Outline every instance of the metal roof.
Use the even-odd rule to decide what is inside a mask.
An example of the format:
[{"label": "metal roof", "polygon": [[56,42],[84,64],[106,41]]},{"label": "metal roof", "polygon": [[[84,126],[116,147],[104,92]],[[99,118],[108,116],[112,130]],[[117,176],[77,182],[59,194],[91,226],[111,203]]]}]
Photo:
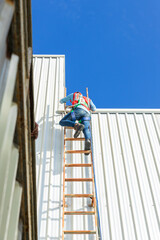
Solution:
[{"label": "metal roof", "polygon": [[[160,217],[159,204],[160,200],[159,193],[160,188],[159,184],[160,144],[160,109],[98,109],[96,113],[92,115],[92,126],[93,148],[94,164],[98,205],[98,212],[100,225],[101,239],[105,240],[110,239],[115,240],[124,239],[128,240],[136,239],[140,240],[145,239],[159,240],[159,221]],[[37,164],[37,186],[39,239],[61,239],[62,231],[62,209],[63,141],[63,128],[58,124],[63,115],[63,106],[59,104],[60,98],[64,97],[65,79],[65,57],[62,55],[58,56],[50,55],[35,55],[34,60],[35,102],[35,106],[36,120],[39,125],[39,136],[36,144]],[[65,222],[68,230],[72,227],[76,230],[87,228],[93,229],[93,225],[92,216],[89,221],[86,216],[78,217],[73,216]],[[89,193],[91,188],[90,183],[76,183],[67,188],[68,193]],[[85,201],[85,209],[89,209],[90,199],[86,200],[67,200],[68,210],[78,210],[81,203],[81,201]],[[80,154],[76,156],[68,157],[68,161],[74,163],[89,163],[90,158]],[[84,169],[74,169],[67,172],[67,176],[79,176],[88,177],[90,173]],[[67,149],[83,149],[83,143],[76,142],[67,144]],[[65,239],[81,239],[79,240],[95,239],[92,235],[83,237],[78,235],[76,236],[69,236]],[[72,136],[72,131],[68,129],[68,137]]]}]

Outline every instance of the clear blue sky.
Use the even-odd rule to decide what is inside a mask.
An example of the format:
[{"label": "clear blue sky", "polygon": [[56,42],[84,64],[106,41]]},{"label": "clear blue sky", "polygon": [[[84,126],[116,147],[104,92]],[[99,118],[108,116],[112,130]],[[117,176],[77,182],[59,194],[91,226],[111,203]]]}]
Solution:
[{"label": "clear blue sky", "polygon": [[89,87],[89,95],[98,108],[160,108],[160,0],[153,0],[94,0],[32,0],[33,45],[33,54],[65,54],[66,58],[66,85],[68,93],[78,91],[85,93],[85,88]]}]

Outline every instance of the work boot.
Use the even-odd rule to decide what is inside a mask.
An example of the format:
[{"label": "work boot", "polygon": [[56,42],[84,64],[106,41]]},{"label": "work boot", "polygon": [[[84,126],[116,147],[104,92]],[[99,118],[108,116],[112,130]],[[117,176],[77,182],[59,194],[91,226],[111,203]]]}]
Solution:
[{"label": "work boot", "polygon": [[74,128],[76,131],[74,135],[74,138],[77,138],[80,134],[80,132],[84,129],[84,125],[79,123],[76,123],[74,126]]},{"label": "work boot", "polygon": [[[91,150],[91,140],[89,139],[85,139],[85,152],[87,150]],[[89,153],[85,153],[85,155],[89,155]]]}]

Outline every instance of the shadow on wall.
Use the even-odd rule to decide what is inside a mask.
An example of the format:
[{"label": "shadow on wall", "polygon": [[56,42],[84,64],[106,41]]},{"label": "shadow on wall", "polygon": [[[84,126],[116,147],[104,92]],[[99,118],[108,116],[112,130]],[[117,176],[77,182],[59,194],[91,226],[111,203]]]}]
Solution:
[{"label": "shadow on wall", "polygon": [[[47,110],[46,115],[37,121],[39,125],[39,135],[36,144],[36,156],[37,178],[37,182],[38,220],[38,239],[60,239],[61,233],[60,231],[61,227],[62,193],[62,163],[63,159],[62,146],[62,137],[63,132],[59,126],[59,115],[49,116],[49,106],[47,106]],[[55,234],[53,229],[57,229]],[[49,228],[51,230],[45,230]],[[53,235],[51,234],[53,230]]]},{"label": "shadow on wall", "polygon": [[[37,167],[44,164],[44,163],[53,162],[54,159],[58,157],[62,154],[62,135],[63,133],[59,123],[60,116],[59,115],[55,115],[49,116],[49,104],[47,107],[47,111],[46,115],[37,121],[37,122],[39,126],[39,135],[36,144],[36,150],[37,162],[36,160]],[[53,168],[54,174],[58,174],[60,173],[55,171],[57,171],[56,164]]]}]

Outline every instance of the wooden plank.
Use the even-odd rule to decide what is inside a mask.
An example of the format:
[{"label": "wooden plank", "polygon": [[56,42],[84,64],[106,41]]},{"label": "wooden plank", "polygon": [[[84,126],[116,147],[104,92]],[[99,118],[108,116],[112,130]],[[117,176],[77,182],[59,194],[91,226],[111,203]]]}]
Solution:
[{"label": "wooden plank", "polygon": [[[0,217],[0,233],[1,231],[1,224],[3,220],[2,218],[2,214],[4,209],[6,188],[10,187],[6,185],[7,181],[10,162],[10,156],[12,148],[16,123],[18,110],[17,104],[13,103],[12,104],[9,110],[8,118],[4,124],[0,125],[0,170]],[[3,116],[1,116],[0,123],[4,123],[3,122],[1,122]],[[0,239],[4,239],[2,238],[0,237]]]},{"label": "wooden plank", "polygon": [[67,211],[63,213],[66,215],[93,215],[96,213],[93,211]]},{"label": "wooden plank", "polygon": [[[8,118],[9,111],[11,106],[14,93],[15,85],[16,81],[16,77],[18,65],[19,57],[14,54],[12,54],[8,70],[8,76],[7,74],[6,84],[2,99],[1,99],[2,101],[0,105],[0,115],[2,116],[0,119],[0,126],[6,126],[6,125]],[[0,142],[0,146],[1,144],[1,140],[3,143],[3,136],[5,129],[5,127],[2,127]]]},{"label": "wooden plank", "polygon": [[4,42],[6,41],[7,35],[9,31],[12,19],[14,12],[14,3],[11,1],[5,1],[4,4],[1,5],[0,18],[0,32],[1,30],[0,35],[0,50],[5,46]]},{"label": "wooden plank", "polygon": [[83,150],[68,150],[64,152],[68,154],[69,153],[73,154],[71,153],[91,153],[91,150],[85,150],[87,151]]},{"label": "wooden plank", "polygon": [[92,230],[66,230],[65,229],[64,234],[96,234],[96,231]]},{"label": "wooden plank", "polygon": [[91,194],[65,194],[65,197],[70,198],[91,198],[95,195]]},{"label": "wooden plank", "polygon": [[65,164],[65,167],[91,167],[93,165],[91,164]]},{"label": "wooden plank", "polygon": [[84,138],[65,138],[65,141],[84,141],[86,139]]},{"label": "wooden plank", "polygon": [[18,163],[19,151],[17,147],[12,146],[12,150],[10,155],[10,159],[8,168],[9,176],[6,181],[6,190],[4,194],[5,195],[5,199],[2,212],[2,217],[3,221],[1,225],[0,226],[0,235],[1,239],[6,239],[6,235],[8,231],[8,224],[7,224],[11,216],[11,208],[13,197],[15,186],[15,182],[17,169]]},{"label": "wooden plank", "polygon": [[66,129],[74,129],[74,127],[63,127]]},{"label": "wooden plank", "polygon": [[15,186],[13,196],[12,204],[11,209],[11,213],[8,225],[8,230],[6,234],[7,235],[6,238],[8,240],[16,240],[17,238],[18,227],[19,217],[21,201],[22,192],[22,188],[18,182],[15,182]]},{"label": "wooden plank", "polygon": [[[96,235],[97,240],[98,238],[98,228],[97,213],[97,207],[96,196],[92,198],[92,204],[94,208],[95,214],[95,221]],[[93,181],[92,188],[92,192],[95,196],[95,183],[94,176],[93,161],[92,153],[91,151],[91,155],[92,169],[91,167],[92,171],[92,175]]]},{"label": "wooden plank", "polygon": [[68,182],[80,182],[78,181],[83,182],[87,181],[85,182],[91,182],[94,180],[91,178],[65,178],[65,181]]},{"label": "wooden plank", "polygon": [[65,108],[73,108],[75,106],[73,105],[66,105]]},{"label": "wooden plank", "polygon": [[[63,161],[63,205],[62,220],[62,240],[64,240],[64,218],[65,204],[65,150],[66,146],[65,145],[65,140],[64,142],[64,146]],[[64,140],[66,136],[66,130],[64,127]]]}]

